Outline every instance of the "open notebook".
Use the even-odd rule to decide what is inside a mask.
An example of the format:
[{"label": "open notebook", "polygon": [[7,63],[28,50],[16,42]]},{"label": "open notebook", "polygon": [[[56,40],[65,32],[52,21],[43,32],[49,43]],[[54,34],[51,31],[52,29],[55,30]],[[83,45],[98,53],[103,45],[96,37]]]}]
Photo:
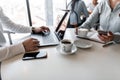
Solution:
[{"label": "open notebook", "polygon": [[87,35],[87,37],[80,37],[77,35],[78,38],[80,38],[92,41],[100,43],[105,44],[105,42],[100,40],[98,36],[98,32],[96,31],[89,31]]}]

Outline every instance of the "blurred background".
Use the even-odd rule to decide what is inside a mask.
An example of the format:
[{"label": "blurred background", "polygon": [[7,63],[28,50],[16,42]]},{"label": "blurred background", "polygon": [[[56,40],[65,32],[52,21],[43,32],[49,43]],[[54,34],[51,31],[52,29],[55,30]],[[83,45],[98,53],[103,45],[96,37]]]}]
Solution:
[{"label": "blurred background", "polygon": [[[40,26],[44,25],[47,26],[56,26],[59,22],[59,21],[63,15],[63,11],[60,10],[62,9],[66,9],[66,7],[69,3],[72,0],[0,0],[0,5],[3,9],[4,13],[14,22],[20,24],[22,24],[28,26]],[[93,0],[82,0],[85,2],[86,6]],[[30,23],[29,17],[31,18],[31,22]],[[28,12],[28,7],[30,10],[30,12]],[[13,36],[14,39],[17,36]],[[30,14],[30,16],[27,15]]]},{"label": "blurred background", "polygon": [[[56,19],[59,18],[61,13],[60,14],[61,10],[59,9],[66,9],[67,4],[72,0],[0,0],[0,6],[3,8],[4,12],[9,18],[17,23],[25,25],[29,25],[29,23],[27,9],[26,1],[29,1],[30,10],[32,23],[33,26],[45,25],[52,26],[56,23]],[[90,0],[83,0],[86,4],[86,6],[92,1]]]}]

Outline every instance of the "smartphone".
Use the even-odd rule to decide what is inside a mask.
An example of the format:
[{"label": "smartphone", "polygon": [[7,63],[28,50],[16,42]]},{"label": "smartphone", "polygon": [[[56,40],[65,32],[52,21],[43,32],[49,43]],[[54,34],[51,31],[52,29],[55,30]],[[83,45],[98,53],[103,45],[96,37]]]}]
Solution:
[{"label": "smartphone", "polygon": [[99,30],[98,33],[100,35],[107,35],[108,32],[106,31]]},{"label": "smartphone", "polygon": [[26,53],[24,54],[22,59],[25,60],[40,59],[47,58],[47,52],[45,51],[41,51],[37,52],[32,52]]}]

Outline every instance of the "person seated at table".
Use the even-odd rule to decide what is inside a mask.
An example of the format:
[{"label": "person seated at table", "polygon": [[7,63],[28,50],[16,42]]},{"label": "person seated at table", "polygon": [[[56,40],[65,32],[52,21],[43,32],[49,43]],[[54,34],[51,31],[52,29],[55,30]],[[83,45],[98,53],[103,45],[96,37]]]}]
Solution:
[{"label": "person seated at table", "polygon": [[98,0],[92,0],[92,1],[87,7],[87,11],[88,9],[89,14],[91,14],[98,3]]},{"label": "person seated at table", "polygon": [[[70,9],[71,11],[69,21],[69,27],[72,28],[73,28],[82,24],[86,19],[89,15],[89,13],[88,12],[85,4],[84,1],[80,0],[72,0],[70,6],[71,4]],[[81,18],[80,19],[80,17],[81,17]]]},{"label": "person seated at table", "polygon": [[[120,0],[105,0],[99,3],[98,4],[91,15],[89,17],[80,27],[80,28],[84,28],[91,29],[93,24],[97,22],[99,19],[100,24],[100,28],[99,29],[104,31],[108,31],[107,32],[106,36],[105,34],[99,35],[98,36],[101,40],[106,42],[111,41],[120,42]],[[77,31],[77,28],[76,29]]]},{"label": "person seated at table", "polygon": [[[39,41],[37,39],[31,38],[29,39],[28,39],[20,43],[8,46],[2,47],[1,45],[0,48],[0,61],[2,61],[6,59],[21,53],[23,53],[31,51],[37,50],[39,49],[38,45],[39,47]],[[49,28],[44,26],[38,27],[28,27],[23,25],[17,24],[16,24],[9,19],[3,12],[2,8],[0,6],[0,43],[1,41],[1,40],[5,40],[5,38],[3,34],[3,27],[5,27],[11,31],[14,32],[12,31],[19,33],[41,33],[41,32],[46,30],[49,31]]]}]

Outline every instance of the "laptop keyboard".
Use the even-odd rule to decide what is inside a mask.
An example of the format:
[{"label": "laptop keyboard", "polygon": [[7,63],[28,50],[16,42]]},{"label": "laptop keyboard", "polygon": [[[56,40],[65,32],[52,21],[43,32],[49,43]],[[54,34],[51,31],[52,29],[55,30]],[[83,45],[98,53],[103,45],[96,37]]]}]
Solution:
[{"label": "laptop keyboard", "polygon": [[59,41],[54,33],[51,32],[49,35],[34,35],[30,37],[35,38],[39,40],[40,42],[41,47],[42,46],[47,45],[54,45],[59,44]]},{"label": "laptop keyboard", "polygon": [[44,36],[43,39],[43,43],[50,43],[55,42],[54,38],[51,36]]}]

